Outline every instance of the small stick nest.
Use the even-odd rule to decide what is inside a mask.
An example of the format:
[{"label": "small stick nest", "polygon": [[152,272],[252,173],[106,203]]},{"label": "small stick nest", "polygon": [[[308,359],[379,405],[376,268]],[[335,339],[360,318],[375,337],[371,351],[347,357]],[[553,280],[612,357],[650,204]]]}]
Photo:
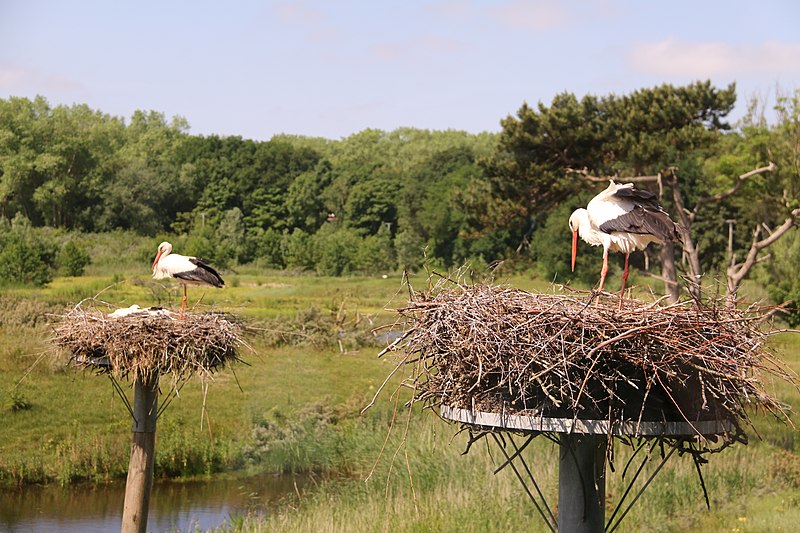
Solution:
[{"label": "small stick nest", "polygon": [[197,374],[210,374],[226,365],[239,360],[238,348],[247,344],[240,336],[240,326],[218,313],[186,313],[181,320],[177,314],[163,309],[145,309],[131,308],[132,312],[111,314],[98,310],[95,305],[84,308],[85,300],[61,316],[55,330],[55,344],[70,353],[70,362],[79,366],[89,367],[117,378],[128,378],[134,381],[146,381],[157,375],[170,374],[177,383]]},{"label": "small stick nest", "polygon": [[775,376],[796,385],[795,375],[765,347],[768,334],[758,329],[764,318],[726,307],[696,308],[689,302],[668,306],[627,300],[619,311],[617,298],[604,297],[599,301],[582,294],[534,294],[508,287],[485,284],[466,285],[448,279],[424,293],[412,293],[410,303],[398,311],[406,334],[383,352],[400,349],[406,354],[400,364],[414,368],[404,384],[415,390],[414,400],[433,408],[445,406],[484,412],[617,422],[688,422],[723,420],[736,429],[726,438],[730,442],[743,439],[742,422],[749,422],[748,407],[757,407],[789,421],[783,406],[764,390],[764,377]]}]

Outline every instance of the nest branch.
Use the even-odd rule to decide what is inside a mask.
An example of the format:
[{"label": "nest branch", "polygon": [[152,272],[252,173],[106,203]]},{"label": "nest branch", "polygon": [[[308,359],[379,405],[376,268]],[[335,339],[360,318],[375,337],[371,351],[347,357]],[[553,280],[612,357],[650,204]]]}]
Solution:
[{"label": "nest branch", "polygon": [[105,302],[85,300],[60,316],[54,330],[54,343],[69,353],[71,364],[91,368],[100,373],[110,373],[115,379],[123,378],[135,381],[146,380],[155,375],[171,375],[177,384],[196,374],[207,376],[227,365],[240,360],[238,353],[241,347],[252,349],[242,337],[240,325],[219,313],[186,313],[181,320],[173,313],[163,310],[144,309],[126,316],[114,316],[102,310]]},{"label": "nest branch", "polygon": [[616,302],[590,301],[584,293],[534,294],[500,285],[484,283],[464,284],[445,277],[423,292],[414,292],[408,304],[397,310],[404,336],[384,351],[404,351],[403,362],[416,361],[413,372],[404,382],[416,391],[413,401],[434,408],[444,406],[479,411],[559,418],[607,420],[613,422],[687,422],[692,428],[697,422],[719,420],[729,422],[735,430],[723,436],[723,447],[744,439],[743,426],[752,426],[749,415],[754,407],[791,423],[786,407],[765,390],[766,379],[776,377],[797,386],[797,375],[767,348],[769,333],[762,330],[757,309],[735,310],[721,304],[698,308],[691,302],[662,306],[627,299],[620,310]]}]

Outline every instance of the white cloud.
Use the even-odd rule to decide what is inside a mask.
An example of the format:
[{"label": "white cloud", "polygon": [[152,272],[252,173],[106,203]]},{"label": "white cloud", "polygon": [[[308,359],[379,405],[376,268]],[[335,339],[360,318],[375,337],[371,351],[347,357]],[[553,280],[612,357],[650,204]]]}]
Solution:
[{"label": "white cloud", "polygon": [[300,29],[301,35],[304,35],[308,42],[318,45],[322,44],[329,46],[336,42],[339,36],[338,31],[331,25],[327,16],[323,11],[309,7],[301,3],[282,2],[272,6],[271,10],[280,22]]},{"label": "white cloud", "polygon": [[566,25],[570,18],[570,13],[563,3],[553,0],[535,0],[531,1],[519,0],[514,0],[490,9],[490,15],[499,21],[505,26],[514,29],[541,31],[558,29]]},{"label": "white cloud", "polygon": [[680,41],[670,37],[660,42],[637,45],[630,55],[630,63],[638,71],[665,76],[694,77],[761,75],[774,75],[788,73],[800,73],[800,43],[790,43],[770,41],[750,46],[716,42],[692,42]]},{"label": "white cloud", "polygon": [[273,8],[274,13],[285,22],[290,22],[310,26],[315,26],[321,22],[324,18],[321,12],[310,8],[298,3],[283,2],[275,5]]},{"label": "white cloud", "polygon": [[75,94],[80,95],[87,93],[86,87],[81,83],[59,74],[51,73],[41,73],[34,70],[11,66],[0,66],[0,89],[7,93],[21,92],[19,93],[34,91],[45,93]]},{"label": "white cloud", "polygon": [[433,15],[438,18],[447,20],[468,18],[473,12],[471,0],[438,0],[424,7],[424,11]]},{"label": "white cloud", "polygon": [[453,40],[430,36],[422,36],[420,37],[401,42],[378,44],[372,47],[372,51],[379,59],[389,61],[408,59],[416,59],[454,53],[460,50],[462,47],[461,43]]},{"label": "white cloud", "polygon": [[0,67],[0,89],[9,90],[19,89],[25,85],[26,81],[30,79],[29,73],[25,70],[16,68]]}]

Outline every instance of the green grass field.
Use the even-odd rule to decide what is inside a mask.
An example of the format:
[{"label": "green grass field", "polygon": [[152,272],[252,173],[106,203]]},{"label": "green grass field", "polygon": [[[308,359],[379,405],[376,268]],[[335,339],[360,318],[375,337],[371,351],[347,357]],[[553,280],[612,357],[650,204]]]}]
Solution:
[{"label": "green grass field", "polygon": [[[364,331],[394,321],[393,309],[404,305],[408,292],[400,276],[329,278],[279,273],[261,274],[249,267],[225,275],[229,287],[223,290],[189,289],[190,303],[243,316],[254,329],[250,339],[255,351],[241,353],[247,364],[217,373],[208,386],[204,411],[203,384],[196,377],[184,387],[159,421],[156,476],[205,476],[232,471],[314,472],[318,483],[300,496],[291,497],[267,516],[235,517],[219,530],[246,531],[541,531],[542,523],[509,469],[492,474],[499,460],[497,450],[480,443],[464,456],[465,436],[427,411],[399,409],[394,415],[396,380],[380,395],[374,408],[359,414],[396,363],[391,356],[378,360],[379,345],[364,343]],[[78,278],[58,278],[45,289],[7,289],[0,297],[0,414],[0,484],[99,482],[124,477],[129,453],[130,419],[107,377],[66,367],[50,346],[51,325],[41,320],[42,312],[57,313],[87,297],[97,297],[118,306],[179,305],[179,292],[140,273],[137,263],[107,263]],[[795,531],[800,518],[800,462],[794,429],[767,416],[754,414],[759,438],[751,431],[751,444],[722,451],[703,469],[713,508],[707,512],[693,464],[688,457],[673,457],[617,531]],[[529,446],[526,457],[550,502],[556,502],[556,448],[542,437]],[[796,371],[800,371],[800,336],[787,334],[774,338],[774,347]],[[496,279],[527,290],[552,291],[547,283],[521,275],[504,278]],[[800,406],[800,394],[786,383],[775,383],[777,396],[790,405]],[[624,489],[620,472],[609,474],[607,493],[612,506]],[[332,322],[345,331],[341,348],[329,333]],[[425,288],[426,276],[411,279],[414,287]],[[399,404],[410,396],[403,388]],[[628,451],[619,449],[621,461]]]}]

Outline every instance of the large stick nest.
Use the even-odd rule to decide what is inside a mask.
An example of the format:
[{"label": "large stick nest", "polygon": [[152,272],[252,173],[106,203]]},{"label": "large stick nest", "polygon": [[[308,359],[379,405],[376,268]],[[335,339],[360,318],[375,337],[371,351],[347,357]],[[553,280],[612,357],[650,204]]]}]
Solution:
[{"label": "large stick nest", "polygon": [[109,373],[116,378],[128,378],[134,381],[145,381],[156,375],[171,374],[177,383],[196,374],[209,374],[239,359],[238,349],[248,344],[241,338],[241,326],[219,313],[186,313],[181,320],[175,313],[162,309],[143,309],[121,314],[104,312],[95,305],[84,306],[84,301],[65,313],[55,328],[54,342],[69,353],[71,362],[80,366],[90,367],[102,373]]},{"label": "large stick nest", "polygon": [[431,407],[446,406],[485,412],[640,423],[644,421],[667,422],[728,421],[740,439],[742,422],[749,422],[748,408],[758,407],[788,420],[783,406],[764,389],[765,378],[775,376],[796,384],[795,375],[766,348],[768,333],[761,331],[762,317],[722,306],[697,308],[689,302],[668,306],[626,299],[621,310],[615,298],[589,298],[586,293],[558,294],[534,294],[508,287],[485,284],[468,285],[448,280],[423,293],[412,293],[410,303],[399,311],[406,334],[388,349],[406,352],[400,364],[411,365],[412,374],[405,383],[415,389],[415,399]]}]

